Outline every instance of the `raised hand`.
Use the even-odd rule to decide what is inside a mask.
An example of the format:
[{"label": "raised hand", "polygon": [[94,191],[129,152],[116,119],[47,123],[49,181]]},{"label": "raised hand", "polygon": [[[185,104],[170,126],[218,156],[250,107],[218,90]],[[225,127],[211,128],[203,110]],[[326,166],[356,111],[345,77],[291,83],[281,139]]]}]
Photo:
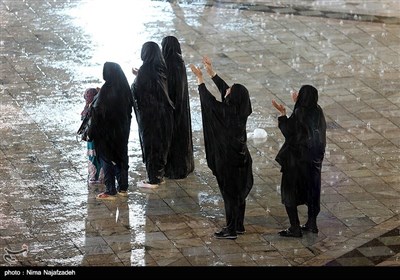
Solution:
[{"label": "raised hand", "polygon": [[204,83],[202,70],[198,67],[194,66],[196,65],[190,64],[191,72],[192,70],[193,74],[197,77],[198,84]]},{"label": "raised hand", "polygon": [[272,105],[280,112],[282,116],[286,115],[286,109],[283,105],[278,103],[274,100],[272,100]]},{"label": "raised hand", "polygon": [[296,102],[298,98],[298,94],[300,94],[296,91],[292,91],[291,94],[293,102],[296,103]]},{"label": "raised hand", "polygon": [[197,77],[198,77],[202,76],[202,72],[201,69],[193,64],[190,64],[190,67],[192,71],[195,75]]},{"label": "raised hand", "polygon": [[214,70],[213,69],[212,62],[211,60],[208,56],[204,56],[202,61],[208,74],[210,77],[214,77],[216,74]]}]

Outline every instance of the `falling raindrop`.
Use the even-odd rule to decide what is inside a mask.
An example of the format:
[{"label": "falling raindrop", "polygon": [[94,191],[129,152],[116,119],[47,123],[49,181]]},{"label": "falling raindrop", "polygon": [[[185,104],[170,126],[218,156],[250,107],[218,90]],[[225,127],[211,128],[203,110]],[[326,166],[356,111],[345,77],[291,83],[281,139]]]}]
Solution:
[{"label": "falling raindrop", "polygon": [[330,151],[327,150],[325,153],[325,157],[328,158],[330,158]]},{"label": "falling raindrop", "polygon": [[116,211],[115,218],[115,222],[118,222],[119,214],[119,208],[117,208]]}]

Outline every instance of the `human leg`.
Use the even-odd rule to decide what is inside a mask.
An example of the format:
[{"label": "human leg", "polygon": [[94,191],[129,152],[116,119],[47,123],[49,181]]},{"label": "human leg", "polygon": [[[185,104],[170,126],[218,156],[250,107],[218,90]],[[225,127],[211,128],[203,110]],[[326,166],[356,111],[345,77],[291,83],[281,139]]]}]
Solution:
[{"label": "human leg", "polygon": [[105,195],[110,196],[114,196],[118,193],[117,192],[115,185],[115,181],[116,171],[115,165],[110,161],[102,157],[100,157],[102,164],[104,172],[104,176],[106,189],[104,193],[100,194],[97,198],[100,199],[104,199],[101,197]]},{"label": "human leg", "polygon": [[116,166],[116,176],[118,184],[117,190],[119,191],[117,192],[126,192],[128,188],[128,171],[129,167],[128,162],[128,156],[126,156],[126,158],[123,163],[118,163]]},{"label": "human leg", "polygon": [[285,208],[289,218],[290,226],[288,229],[280,231],[279,235],[286,237],[302,237],[301,227],[300,226],[300,222],[298,216],[297,206],[285,206]]},{"label": "human leg", "polygon": [[240,202],[239,201],[238,209],[238,213],[236,221],[236,230],[237,234],[243,234],[245,233],[244,220],[246,204],[246,201],[244,200]]},{"label": "human leg", "polygon": [[163,183],[164,167],[162,164],[157,161],[153,162],[154,160],[154,159],[146,163],[146,169],[148,177],[148,179],[146,183],[151,184],[155,184],[155,185]]},{"label": "human leg", "polygon": [[87,147],[88,165],[88,183],[91,184],[95,184],[97,180],[96,176],[97,170],[95,163],[95,158],[96,160],[95,153],[94,145],[93,141],[87,141]]},{"label": "human leg", "polygon": [[310,178],[311,178],[307,195],[308,219],[306,223],[302,226],[302,230],[309,231],[314,233],[318,233],[317,221],[317,217],[320,211],[320,204],[321,182],[321,174],[322,162],[314,162],[313,166],[312,166],[310,174]]},{"label": "human leg", "polygon": [[89,161],[88,159],[88,183],[91,184],[95,184],[97,183],[96,174],[96,168],[90,159]]},{"label": "human leg", "polygon": [[226,194],[222,194],[224,202],[225,213],[226,223],[226,227],[222,227],[224,228],[219,232],[215,232],[214,235],[216,238],[223,239],[235,239],[237,238],[236,227],[237,214],[235,209],[234,200]]}]

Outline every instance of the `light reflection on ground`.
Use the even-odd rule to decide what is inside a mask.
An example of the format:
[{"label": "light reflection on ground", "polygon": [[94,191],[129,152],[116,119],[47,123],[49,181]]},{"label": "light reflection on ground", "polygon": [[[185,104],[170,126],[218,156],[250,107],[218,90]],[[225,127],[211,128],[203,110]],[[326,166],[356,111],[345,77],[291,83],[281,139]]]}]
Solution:
[{"label": "light reflection on ground", "polygon": [[[114,0],[112,1],[85,1],[80,5],[69,11],[68,14],[74,17],[74,23],[87,33],[88,39],[93,44],[92,57],[91,61],[95,64],[99,65],[98,74],[102,71],[102,63],[106,61],[113,61],[119,63],[124,71],[130,83],[134,80],[131,72],[131,67],[139,67],[141,64],[140,54],[143,43],[149,40],[154,40],[154,33],[163,33],[163,27],[161,22],[172,21],[172,14],[165,12],[171,9],[169,2],[158,2],[142,0],[138,1]],[[149,27],[146,23],[154,21],[154,19],[160,20],[160,26],[155,26],[155,29]]]}]

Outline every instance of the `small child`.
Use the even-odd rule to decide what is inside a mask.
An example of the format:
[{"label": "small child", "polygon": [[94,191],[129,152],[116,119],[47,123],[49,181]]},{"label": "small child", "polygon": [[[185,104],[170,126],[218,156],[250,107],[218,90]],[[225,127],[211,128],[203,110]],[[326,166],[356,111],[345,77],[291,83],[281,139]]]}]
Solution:
[{"label": "small child", "polygon": [[[96,155],[95,144],[93,140],[88,140],[87,143],[88,167],[88,184],[104,184],[104,173],[99,159]],[[87,88],[84,94],[84,98],[86,102],[85,106],[81,114],[81,120],[84,120],[87,115],[90,114],[90,107],[94,99],[98,92],[98,89],[94,88]]]}]

